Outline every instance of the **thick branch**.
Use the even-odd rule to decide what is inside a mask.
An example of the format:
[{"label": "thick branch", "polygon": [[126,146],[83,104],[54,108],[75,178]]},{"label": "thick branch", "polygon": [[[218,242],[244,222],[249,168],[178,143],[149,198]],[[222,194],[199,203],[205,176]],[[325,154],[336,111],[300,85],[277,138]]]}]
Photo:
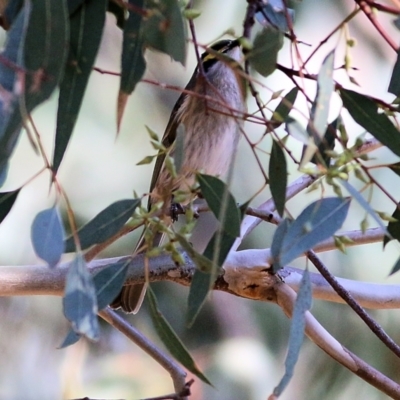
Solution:
[{"label": "thick branch", "polygon": [[[310,339],[331,357],[354,373],[392,398],[396,399],[400,399],[400,386],[366,363],[343,346],[324,329],[313,316],[310,312],[306,312],[305,317],[306,322],[305,333]],[[288,317],[291,317],[293,310],[293,306],[296,299],[296,294],[287,284],[276,285],[276,296],[278,305],[280,306]]]}]

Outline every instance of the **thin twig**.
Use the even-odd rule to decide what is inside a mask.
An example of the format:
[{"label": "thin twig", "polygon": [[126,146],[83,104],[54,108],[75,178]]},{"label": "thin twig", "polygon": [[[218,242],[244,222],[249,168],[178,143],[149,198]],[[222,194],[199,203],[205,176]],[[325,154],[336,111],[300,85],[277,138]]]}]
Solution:
[{"label": "thin twig", "polygon": [[332,287],[346,302],[366,324],[375,335],[395,354],[400,358],[400,348],[375,320],[371,318],[352,296],[337,280],[334,275],[331,274],[327,268],[319,258],[314,251],[310,250],[306,254],[309,259],[316,268]]},{"label": "thin twig", "polygon": [[[130,340],[136,344],[148,354],[170,374],[173,382],[176,393],[184,393],[186,382],[185,384],[186,373],[180,365],[171,357],[167,355],[140,332],[114,311],[108,308],[107,308],[99,312],[99,316],[101,317],[112,326],[122,333]],[[179,400],[186,398],[186,396],[180,396]]]}]

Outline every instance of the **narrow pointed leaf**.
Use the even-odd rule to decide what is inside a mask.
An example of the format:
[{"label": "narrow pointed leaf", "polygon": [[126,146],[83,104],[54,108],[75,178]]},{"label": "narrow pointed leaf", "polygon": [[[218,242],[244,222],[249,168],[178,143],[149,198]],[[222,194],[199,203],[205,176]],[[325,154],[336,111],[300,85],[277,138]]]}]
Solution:
[{"label": "narrow pointed leaf", "polygon": [[285,373],[279,384],[274,390],[274,395],[280,396],[289,383],[294,373],[294,369],[297,362],[304,336],[305,326],[305,313],[311,308],[312,302],[312,289],[308,270],[305,270],[299,287],[299,291],[297,297],[294,307],[289,337],[289,346],[285,362]]},{"label": "narrow pointed leaf", "polygon": [[[241,222],[239,210],[234,198],[225,183],[213,176],[202,174],[197,174],[197,178],[200,185],[201,192],[211,210],[219,221],[223,223],[223,231],[236,238],[240,233],[240,224]],[[225,213],[220,214],[223,206],[224,193],[228,190],[227,203],[225,206]]]},{"label": "narrow pointed leaf", "polygon": [[292,109],[297,97],[298,92],[298,88],[294,87],[288,92],[286,96],[282,98],[282,99],[276,108],[272,116],[271,121],[279,123],[283,123],[285,121],[289,114]]},{"label": "narrow pointed leaf", "polygon": [[318,146],[316,153],[310,161],[315,164],[319,164],[323,163],[324,166],[327,167],[329,166],[331,158],[330,156],[326,154],[326,151],[332,150],[334,149],[336,136],[335,133],[337,131],[338,127],[342,122],[340,116],[333,121],[333,122],[329,124],[324,135],[324,136]]},{"label": "narrow pointed leaf", "polygon": [[186,60],[186,51],[187,33],[184,19],[177,0],[164,0],[161,2],[151,1],[146,4],[149,17],[146,22],[144,30],[144,34],[146,45],[167,54],[173,59],[184,65]]},{"label": "narrow pointed leaf", "polygon": [[345,199],[334,197],[319,200],[306,207],[296,220],[292,222],[283,239],[279,260],[274,260],[282,267],[286,265],[291,261],[296,258],[322,241],[331,237],[342,225],[347,215],[350,203],[350,199]]},{"label": "narrow pointed leaf", "polygon": [[[190,286],[188,301],[187,321],[188,327],[193,324],[206,300],[209,292],[213,287],[218,271],[218,267],[222,267],[225,260],[235,240],[235,238],[222,232],[217,231],[213,236],[207,246],[201,258],[202,261],[204,256],[210,263],[210,268],[205,271],[201,263],[198,263],[198,256],[191,258],[198,268],[195,273]],[[218,255],[215,265],[214,262],[217,251]],[[219,234],[220,236],[219,240],[219,246],[217,247]]]},{"label": "narrow pointed leaf", "polygon": [[303,152],[303,155],[301,163],[301,167],[308,163],[313,157],[325,134],[327,128],[330,105],[330,101],[334,90],[333,72],[334,64],[334,49],[327,56],[323,62],[317,80],[317,93],[311,109],[310,120],[307,127],[307,132],[313,140],[315,145]]},{"label": "narrow pointed leaf", "polygon": [[196,319],[199,313],[206,301],[208,294],[210,290],[210,278],[211,274],[203,272],[197,268],[192,279],[188,299],[188,306],[186,318],[188,329],[192,326]]},{"label": "narrow pointed leaf", "polygon": [[400,213],[399,204],[398,204],[395,209],[392,215],[392,217],[396,219],[398,221],[394,222],[389,222],[387,228],[387,233],[389,233],[384,236],[383,242],[383,246],[385,247],[387,243],[394,239],[395,239],[400,242]]},{"label": "narrow pointed leaf", "polygon": [[56,207],[44,210],[37,214],[32,224],[31,231],[31,240],[35,251],[38,256],[47,262],[50,267],[52,268],[56,266],[65,250],[64,236],[65,236],[63,224],[58,211]]},{"label": "narrow pointed leaf", "polygon": [[[8,34],[6,46],[2,56],[11,63],[0,63],[0,83],[2,90],[0,97],[0,176],[16,144],[23,122],[34,108],[48,98],[56,87],[60,80],[63,72],[68,47],[67,42],[69,27],[66,0],[51,0],[45,1],[35,0],[31,2],[24,2],[24,6],[20,11],[14,21]],[[24,71],[30,71],[29,75]]]},{"label": "narrow pointed leaf", "polygon": [[267,26],[271,25],[275,28],[278,29],[284,33],[289,30],[288,21],[288,17],[293,23],[294,14],[294,10],[290,8],[281,0],[269,0],[266,5],[262,6],[262,10],[257,12],[255,16],[258,22],[263,26]]},{"label": "narrow pointed leaf", "polygon": [[63,300],[63,308],[65,317],[70,321],[75,332],[83,335],[92,340],[98,340],[99,336],[99,326],[97,316],[97,311],[96,292],[92,277],[88,270],[85,262],[81,254],[77,254],[76,258],[72,261],[69,267],[66,279],[65,288],[65,292]]},{"label": "narrow pointed leaf", "polygon": [[112,302],[117,296],[121,290],[126,278],[126,274],[130,261],[129,259],[127,260],[118,262],[107,266],[103,269],[93,276],[93,281],[96,291],[98,310],[102,310]]},{"label": "narrow pointed leaf", "polygon": [[147,297],[149,301],[151,316],[154,326],[160,338],[172,356],[186,368],[204,382],[210,385],[210,382],[200,370],[184,345],[159,310],[158,307],[156,298],[150,286],[147,291]]},{"label": "narrow pointed leaf", "polygon": [[12,208],[15,202],[20,191],[20,189],[17,190],[8,192],[6,192],[0,193],[0,223],[3,221],[8,214]]},{"label": "narrow pointed leaf", "polygon": [[[78,234],[82,250],[86,249],[92,245],[104,242],[119,231],[129,219],[138,205],[140,204],[140,199],[126,199],[113,203],[98,214],[90,221],[77,231]],[[66,252],[70,252],[75,251],[75,245],[73,235],[66,240]]]},{"label": "narrow pointed leaf", "polygon": [[399,176],[400,176],[400,162],[396,163],[389,165],[388,166],[391,170]]},{"label": "narrow pointed leaf", "polygon": [[369,204],[359,192],[348,182],[344,180],[340,179],[339,180],[340,183],[349,193],[361,206],[377,223],[383,230],[385,233],[386,231],[386,227],[383,222],[381,218],[379,216],[372,208]]},{"label": "narrow pointed leaf", "polygon": [[400,270],[400,257],[396,262],[394,266],[392,268],[389,274],[389,276],[392,275]]},{"label": "narrow pointed leaf", "polygon": [[98,0],[94,1],[85,1],[72,16],[70,20],[70,41],[68,59],[66,64],[64,76],[60,86],[60,90],[57,117],[57,124],[54,153],[53,158],[53,170],[57,172],[62,160],[73,131],[81,106],[83,98],[99,47],[102,35],[105,19],[107,0]]},{"label": "narrow pointed leaf", "polygon": [[395,97],[400,97],[400,49],[398,49],[397,52],[397,57],[392,73],[388,89],[388,93],[389,92],[393,94],[397,96]]},{"label": "narrow pointed leaf", "polygon": [[61,349],[65,348],[74,344],[79,341],[82,336],[74,331],[75,330],[71,329],[70,330],[67,334],[62,343],[58,348]]},{"label": "narrow pointed leaf", "polygon": [[[122,55],[121,60],[121,72],[120,89],[118,97],[117,110],[117,125],[118,132],[128,97],[133,91],[138,83],[142,78],[146,69],[146,62],[144,58],[144,16],[137,12],[129,9],[128,19],[124,22]],[[129,0],[129,4],[137,9],[143,9],[146,0]]]},{"label": "narrow pointed leaf", "polygon": [[253,48],[248,55],[248,60],[254,69],[263,76],[268,76],[276,69],[276,65],[278,53],[283,44],[283,33],[270,26],[263,29],[256,37],[253,44]]},{"label": "narrow pointed leaf", "polygon": [[376,102],[367,96],[355,92],[350,90],[341,89],[340,92],[344,107],[348,110],[353,119],[367,131],[372,134],[375,138],[397,155],[400,156],[400,133],[386,115],[382,113],[378,113],[378,108]]},{"label": "narrow pointed leaf", "polygon": [[272,265],[272,270],[275,274],[281,267],[279,263],[279,258],[282,251],[282,247],[284,238],[287,233],[290,226],[290,221],[286,218],[281,221],[276,230],[274,234],[271,246],[271,255],[274,261]]},{"label": "narrow pointed leaf", "polygon": [[287,174],[287,166],[284,152],[281,147],[277,142],[273,140],[270,159],[269,166],[269,179],[271,194],[275,204],[277,210],[281,217],[283,216],[286,198]]}]

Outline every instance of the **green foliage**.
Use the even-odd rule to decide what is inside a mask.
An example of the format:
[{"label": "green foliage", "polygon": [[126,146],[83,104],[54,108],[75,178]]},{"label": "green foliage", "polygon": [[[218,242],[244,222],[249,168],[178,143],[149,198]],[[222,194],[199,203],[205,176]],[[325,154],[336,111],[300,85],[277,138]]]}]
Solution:
[{"label": "green foliage", "polygon": [[58,264],[65,249],[64,237],[65,235],[63,226],[58,209],[54,207],[43,211],[42,211],[37,214],[32,224],[31,231],[31,238],[34,249],[37,255],[48,263],[48,264],[52,269]]},{"label": "green foliage", "polygon": [[271,152],[269,167],[269,181],[271,190],[271,194],[274,200],[275,205],[278,212],[282,217],[284,212],[285,203],[287,180],[287,168],[285,156],[284,152],[280,146],[277,142],[273,141]]},{"label": "green foliage", "polygon": [[[95,244],[102,243],[118,232],[130,218],[137,207],[140,203],[140,199],[128,199],[118,201],[110,205],[103,210],[75,233],[78,235],[81,250],[83,250]],[[66,252],[70,252],[75,251],[75,247],[74,234],[66,240],[65,249]]]}]

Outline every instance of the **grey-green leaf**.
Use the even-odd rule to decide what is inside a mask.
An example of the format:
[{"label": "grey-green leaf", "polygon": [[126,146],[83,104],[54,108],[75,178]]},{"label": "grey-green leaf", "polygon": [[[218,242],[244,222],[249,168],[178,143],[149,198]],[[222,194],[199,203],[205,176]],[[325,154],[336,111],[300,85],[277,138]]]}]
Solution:
[{"label": "grey-green leaf", "polygon": [[82,336],[82,335],[77,333],[72,329],[70,329],[70,330],[67,334],[62,343],[59,347],[59,349],[62,349],[72,345],[79,341]]},{"label": "grey-green leaf", "polygon": [[385,232],[386,232],[386,228],[382,220],[379,216],[372,208],[369,204],[359,192],[347,181],[340,179],[339,180],[340,183],[349,193],[362,207],[377,223],[383,230]]},{"label": "grey-green leaf", "polygon": [[145,41],[146,45],[169,55],[175,60],[184,65],[186,60],[186,51],[187,33],[184,19],[177,0],[164,0],[162,1],[150,1],[146,4],[148,11],[149,18],[146,22],[144,32]]},{"label": "grey-green leaf", "polygon": [[303,274],[293,312],[289,338],[289,346],[285,362],[285,373],[277,387],[274,390],[274,395],[279,396],[281,395],[293,376],[295,366],[297,362],[304,336],[305,326],[305,313],[311,308],[312,300],[312,289],[308,270],[306,269]]},{"label": "grey-green leaf", "polygon": [[274,261],[272,265],[272,270],[275,274],[280,268],[282,268],[279,262],[279,258],[282,251],[282,247],[284,239],[290,226],[290,221],[286,218],[281,221],[276,230],[274,234],[271,246],[271,255]]},{"label": "grey-green leaf", "polygon": [[187,323],[187,327],[191,327],[195,321],[197,317],[207,298],[208,294],[210,290],[210,278],[211,274],[203,272],[197,268],[192,279],[188,299],[188,308],[186,318]]},{"label": "grey-green leaf", "polygon": [[375,138],[397,155],[400,156],[400,133],[387,116],[383,113],[378,113],[378,108],[376,102],[367,96],[355,92],[350,90],[341,89],[340,92],[344,107],[348,110],[353,119],[367,131],[372,134]]},{"label": "grey-green leaf", "polygon": [[330,102],[334,89],[333,73],[334,63],[334,49],[327,56],[323,62],[317,80],[317,92],[316,97],[311,107],[310,120],[307,126],[307,132],[314,141],[314,145],[311,147],[309,146],[303,153],[301,164],[303,166],[312,159],[325,134],[327,127],[327,123],[330,106]]},{"label": "grey-green leaf", "polygon": [[126,277],[127,270],[130,262],[130,258],[126,260],[122,261],[105,266],[104,268],[93,276],[93,282],[96,290],[97,302],[98,310],[102,310],[114,300],[120,292],[123,285],[125,281]]},{"label": "grey-green leaf", "polygon": [[0,103],[0,176],[16,144],[23,122],[31,111],[50,96],[58,84],[62,76],[68,46],[67,42],[69,29],[68,14],[65,0],[52,0],[44,1],[37,0],[30,2],[24,2],[24,6],[18,14],[9,32],[5,49],[1,56],[10,62],[13,67],[5,63],[0,63],[0,84],[3,90]]},{"label": "grey-green leaf", "polygon": [[263,29],[256,37],[253,44],[253,49],[248,54],[248,60],[253,68],[263,76],[268,76],[276,69],[276,65],[278,53],[283,44],[283,33],[270,26]]},{"label": "grey-green leaf", "polygon": [[342,225],[347,215],[350,203],[350,199],[346,198],[331,197],[322,199],[314,202],[303,210],[296,220],[292,222],[283,239],[279,258],[273,260],[281,267],[283,267],[296,258],[322,241],[331,237]]},{"label": "grey-green leaf", "polygon": [[294,87],[284,96],[276,108],[272,116],[271,121],[276,123],[279,124],[278,126],[285,121],[289,114],[292,109],[297,97],[298,91],[299,89],[296,87]]},{"label": "grey-green leaf", "polygon": [[400,211],[399,207],[400,205],[398,204],[395,209],[392,215],[392,217],[396,219],[397,221],[388,223],[387,230],[388,234],[385,235],[383,239],[383,246],[385,247],[387,243],[394,239],[398,241],[400,241]]},{"label": "grey-green leaf", "polygon": [[397,96],[395,97],[400,97],[400,49],[398,49],[397,52],[397,57],[392,73],[388,89],[388,93],[389,92],[393,94]]},{"label": "grey-green leaf", "polygon": [[[121,62],[121,72],[120,91],[130,95],[143,76],[146,68],[146,62],[143,55],[144,49],[144,39],[143,35],[144,23],[144,17],[135,11],[129,10],[129,14],[128,18],[125,22],[123,33],[123,42]],[[129,4],[137,8],[142,9],[144,6],[145,0],[129,0]]]},{"label": "grey-green leaf", "polygon": [[68,59],[65,68],[64,76],[61,83],[60,88],[57,117],[57,123],[55,143],[53,159],[53,170],[57,172],[62,160],[73,131],[81,106],[83,98],[100,44],[103,29],[105,21],[105,16],[107,4],[107,0],[98,0],[94,1],[85,1],[71,17],[70,22],[70,37]]},{"label": "grey-green leaf", "polygon": [[50,267],[52,268],[56,266],[65,250],[64,237],[65,236],[63,224],[58,211],[56,207],[52,207],[52,208],[41,211],[36,216],[32,224],[31,231],[31,240],[35,251],[38,256],[47,262]]},{"label": "grey-green leaf", "polygon": [[[208,205],[216,217],[223,225],[223,230],[228,234],[235,238],[240,235],[240,224],[241,222],[240,213],[234,198],[225,183],[216,177],[209,175],[201,174],[197,174],[197,178],[200,185],[200,190]],[[227,204],[222,204],[226,192],[227,194],[226,198],[227,200]]]},{"label": "grey-green leaf", "polygon": [[99,336],[99,326],[97,316],[97,311],[96,292],[92,277],[88,270],[84,259],[81,254],[77,254],[76,258],[70,263],[66,279],[65,288],[65,292],[63,300],[63,308],[65,317],[70,321],[75,332],[79,334],[83,335],[92,340],[98,340]]},{"label": "grey-green leaf", "polygon": [[20,191],[20,189],[16,189],[18,190],[8,192],[4,192],[0,193],[0,223],[3,221],[8,214],[12,208],[17,198]]},{"label": "grey-green leaf", "polygon": [[392,275],[400,270],[400,257],[396,262],[394,266],[392,268],[389,274],[390,275]]},{"label": "grey-green leaf", "polygon": [[273,199],[277,210],[280,215],[283,216],[285,204],[286,197],[287,175],[287,166],[284,152],[281,147],[277,142],[273,140],[270,159],[269,166],[269,181],[270,185],[271,193]]},{"label": "grey-green leaf", "polygon": [[[87,248],[95,244],[102,243],[118,232],[130,218],[136,208],[140,203],[140,199],[127,199],[118,201],[105,208],[90,221],[78,230],[78,234],[82,250]],[[70,236],[66,241],[66,252],[70,252],[75,251],[75,245],[73,236]]]},{"label": "grey-green leaf", "polygon": [[147,291],[147,297],[149,301],[151,317],[155,328],[160,338],[173,357],[191,372],[204,382],[210,385],[209,381],[206,377],[200,370],[184,345],[159,310],[158,307],[156,298],[150,286]]}]

